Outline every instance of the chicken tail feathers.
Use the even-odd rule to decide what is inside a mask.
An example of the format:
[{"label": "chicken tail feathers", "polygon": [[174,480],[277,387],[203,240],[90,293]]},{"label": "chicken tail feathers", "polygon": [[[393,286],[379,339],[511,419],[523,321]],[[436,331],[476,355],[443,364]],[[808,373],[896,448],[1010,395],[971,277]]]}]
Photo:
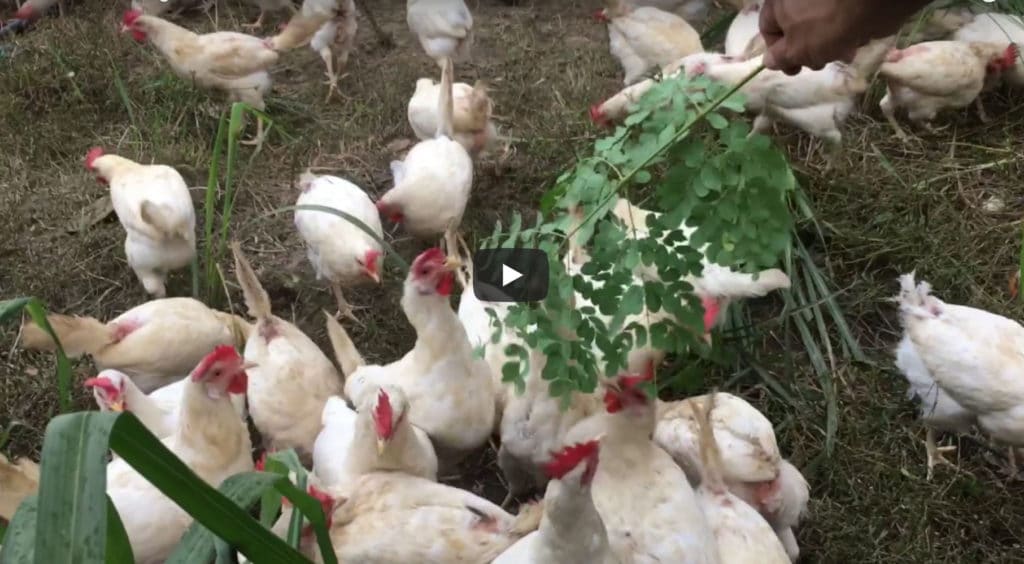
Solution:
[{"label": "chicken tail feathers", "polygon": [[173,209],[166,205],[155,203],[147,200],[142,202],[140,210],[140,215],[143,221],[152,228],[159,235],[158,239],[182,238],[187,239],[191,228],[186,217],[176,217]]},{"label": "chicken tail feathers", "polygon": [[23,500],[37,491],[39,483],[39,464],[23,458],[12,463],[0,453],[0,518],[10,521]]},{"label": "chicken tail feathers", "polygon": [[724,480],[723,467],[720,450],[714,435],[714,429],[711,419],[711,415],[715,405],[716,393],[712,392],[703,403],[693,400],[688,400],[699,424],[699,436],[702,467],[702,479],[701,486],[715,493],[720,493],[727,490]]},{"label": "chicken tail feathers", "polygon": [[[67,357],[76,358],[86,354],[93,354],[115,341],[113,329],[96,318],[49,314],[47,320],[60,342]],[[22,329],[21,343],[23,348],[31,350],[39,350],[52,351],[58,347],[49,334],[33,321],[27,320]]]},{"label": "chicken tail feathers", "polygon": [[269,297],[252,268],[250,263],[243,253],[239,241],[232,241],[231,247],[235,260],[236,276],[239,284],[242,288],[245,302],[249,310],[249,314],[254,318],[260,320],[267,318],[271,315],[271,307]]},{"label": "chicken tail feathers", "polygon": [[435,137],[439,137],[444,136],[452,139],[454,135],[454,129],[453,125],[454,115],[453,86],[453,64],[452,59],[448,58],[443,61],[442,72],[438,102],[438,127]]},{"label": "chicken tail feathers", "polygon": [[327,332],[330,340],[335,357],[339,364],[345,377],[350,377],[357,369],[365,364],[365,363],[353,342],[348,334],[338,321],[331,315],[325,311]]}]

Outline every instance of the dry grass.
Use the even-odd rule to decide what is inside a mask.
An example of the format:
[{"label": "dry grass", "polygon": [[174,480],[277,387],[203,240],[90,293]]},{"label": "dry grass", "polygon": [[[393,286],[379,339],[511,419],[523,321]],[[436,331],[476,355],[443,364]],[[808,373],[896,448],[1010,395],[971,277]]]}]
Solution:
[{"label": "dry grass", "polygon": [[[875,364],[858,366],[838,357],[834,360],[840,410],[838,445],[832,457],[824,457],[824,393],[792,335],[768,329],[748,352],[789,391],[790,403],[768,389],[756,376],[717,369],[707,382],[728,381],[776,420],[782,450],[804,469],[813,487],[812,517],[799,536],[807,562],[1005,562],[1021,560],[1024,508],[1014,500],[1022,486],[999,475],[983,440],[962,438],[959,472],[940,467],[933,482],[925,482],[923,437],[889,357],[899,331],[892,306],[883,300],[894,293],[896,275],[913,269],[933,283],[943,297],[1020,318],[1022,310],[1007,297],[1005,282],[1017,263],[1022,199],[1019,137],[1024,130],[1024,109],[1007,94],[988,97],[993,123],[984,126],[968,111],[948,116],[946,131],[904,145],[895,140],[872,102],[850,123],[845,158],[826,174],[804,136],[783,136],[826,237],[819,243],[808,225],[801,233],[833,280],[853,330]],[[5,44],[0,64],[0,171],[0,298],[34,294],[57,310],[107,318],[145,299],[123,258],[121,228],[112,217],[82,232],[69,233],[84,209],[106,193],[81,167],[85,150],[96,144],[139,160],[173,164],[192,186],[203,185],[220,106],[171,75],[155,53],[115,34],[121,9],[96,0],[73,5],[66,19],[48,19],[30,33]],[[294,320],[325,345],[320,310],[334,305],[326,288],[314,281],[288,215],[264,217],[268,211],[294,202],[293,178],[304,167],[352,178],[375,196],[389,187],[389,142],[411,136],[404,111],[415,80],[437,72],[406,31],[402,0],[384,0],[374,12],[399,43],[391,52],[378,47],[365,21],[342,88],[346,98],[323,104],[322,63],[309,49],[287,55],[277,70],[269,111],[289,137],[273,136],[260,156],[244,168],[233,235],[243,240],[280,315]],[[483,0],[474,9],[478,29],[474,63],[459,67],[460,80],[487,79],[492,85],[504,131],[518,140],[512,158],[501,167],[485,162],[479,169],[467,228],[484,230],[512,209],[529,210],[560,170],[597,135],[586,119],[586,106],[618,89],[618,69],[607,51],[604,30],[588,20],[594,1],[530,2],[517,9]],[[5,449],[15,454],[38,454],[45,423],[57,408],[51,358],[15,350],[13,332],[6,332],[0,356],[0,428],[17,421]],[[412,335],[396,303],[401,280],[391,271],[383,287],[351,293],[365,326],[349,328],[368,360],[385,360],[404,350]],[[487,450],[466,465],[457,482],[498,499],[503,495],[491,454]],[[232,5],[219,11],[220,28],[233,29],[256,14]],[[188,275],[182,272],[171,279],[170,293],[183,296],[190,291]],[[189,27],[211,29],[214,22],[198,15],[186,19]],[[1006,204],[1001,213],[986,212],[984,204],[994,196]],[[399,240],[399,251],[410,258],[419,244]],[[778,308],[758,306],[757,319],[768,319]],[[83,361],[76,370],[84,377],[93,369]],[[90,406],[80,391],[77,405]]]}]

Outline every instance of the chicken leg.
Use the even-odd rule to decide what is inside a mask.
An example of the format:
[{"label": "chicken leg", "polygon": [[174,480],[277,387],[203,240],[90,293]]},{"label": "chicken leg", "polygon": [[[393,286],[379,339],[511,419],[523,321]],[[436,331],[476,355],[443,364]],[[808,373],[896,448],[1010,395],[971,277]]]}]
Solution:
[{"label": "chicken leg", "polygon": [[944,457],[944,453],[957,451],[955,446],[945,446],[941,447],[937,446],[935,439],[935,431],[929,427],[926,431],[926,439],[927,463],[928,465],[927,476],[928,481],[933,477],[933,468],[939,464],[945,464],[956,468],[956,465],[950,462]]},{"label": "chicken leg", "polygon": [[325,83],[328,87],[328,92],[325,99],[325,103],[330,100],[334,92],[338,92],[339,97],[342,97],[337,85],[338,81],[338,77],[334,70],[334,56],[330,47],[324,46],[319,52],[319,53],[327,68],[326,73],[328,79]]},{"label": "chicken leg", "polygon": [[975,104],[978,115],[981,122],[986,124],[990,122],[990,118],[987,114],[981,97],[980,96],[975,99]]},{"label": "chicken leg", "polygon": [[340,285],[336,283],[332,283],[332,290],[338,303],[338,313],[342,316],[350,319],[361,326],[363,325],[361,321],[357,319],[353,312],[353,308],[347,301],[344,296]]},{"label": "chicken leg", "polygon": [[458,242],[458,235],[456,229],[456,223],[451,221],[445,231],[443,243],[446,254],[446,264],[453,268],[457,268],[462,265],[462,261],[460,257]]},{"label": "chicken leg", "polygon": [[893,128],[895,133],[903,142],[907,142],[910,139],[899,125],[895,118],[895,109],[890,98],[891,94],[887,92],[879,104],[879,106],[885,118]]}]

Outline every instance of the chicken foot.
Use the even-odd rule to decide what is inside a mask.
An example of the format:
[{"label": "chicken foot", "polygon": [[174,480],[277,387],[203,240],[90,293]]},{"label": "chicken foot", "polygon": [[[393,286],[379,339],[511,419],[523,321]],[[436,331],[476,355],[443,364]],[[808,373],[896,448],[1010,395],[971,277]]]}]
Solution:
[{"label": "chicken foot", "polygon": [[957,447],[953,446],[937,446],[935,439],[935,431],[929,427],[926,431],[926,437],[925,441],[926,445],[927,459],[928,468],[927,473],[927,479],[931,480],[933,476],[933,468],[939,464],[945,464],[955,468],[958,466],[944,458],[944,453],[957,451]]},{"label": "chicken foot", "polygon": [[979,95],[975,100],[975,105],[977,113],[981,122],[986,124],[990,122],[990,119],[986,111],[981,97]]},{"label": "chicken foot", "polygon": [[456,229],[456,225],[454,221],[449,223],[444,233],[443,246],[446,253],[446,263],[451,266],[456,268],[461,266],[462,262],[459,251],[458,241],[459,237]]},{"label": "chicken foot", "polygon": [[337,92],[340,98],[341,94],[337,84],[339,79],[334,69],[334,56],[330,47],[324,47],[318,52],[325,63],[327,68],[326,73],[328,79],[324,84],[328,85],[328,92],[324,101],[327,102],[331,99],[333,93]]},{"label": "chicken foot", "polygon": [[263,120],[257,117],[257,131],[256,136],[252,139],[239,141],[239,144],[255,146],[258,152],[261,148],[266,136],[264,130]]}]

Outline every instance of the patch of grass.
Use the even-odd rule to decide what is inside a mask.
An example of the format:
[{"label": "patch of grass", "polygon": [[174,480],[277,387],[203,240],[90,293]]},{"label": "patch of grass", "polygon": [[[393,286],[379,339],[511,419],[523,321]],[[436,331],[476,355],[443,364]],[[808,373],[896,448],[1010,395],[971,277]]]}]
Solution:
[{"label": "patch of grass", "polygon": [[[816,266],[828,288],[807,284],[815,275],[801,277],[801,289],[834,298],[869,363],[855,362],[842,345],[847,340],[823,306],[821,322],[812,311],[785,312],[790,325],[777,321],[785,303],[774,297],[734,310],[735,326],[753,327],[728,343],[743,352],[738,360],[703,371],[705,388],[718,384],[749,399],[775,421],[782,452],[804,470],[812,486],[812,516],[798,536],[806,562],[1008,562],[1019,558],[1024,520],[1020,483],[1008,483],[992,469],[987,448],[974,436],[960,439],[960,472],[939,467],[932,482],[926,482],[923,436],[890,355],[900,333],[894,307],[884,300],[896,292],[896,276],[914,269],[944,298],[1021,319],[1024,307],[1008,297],[1005,283],[1017,267],[1024,194],[1020,186],[1024,108],[1015,93],[997,92],[985,97],[992,123],[982,125],[970,110],[942,116],[946,130],[901,144],[880,117],[876,92],[844,131],[846,149],[831,171],[824,171],[817,143],[783,130],[778,140],[786,146],[814,215],[797,224],[804,250],[793,261]],[[68,233],[80,210],[107,193],[81,166],[86,149],[98,144],[140,161],[174,165],[192,186],[205,186],[220,115],[228,106],[174,77],[152,50],[115,34],[122,7],[97,0],[70,3],[67,18],[45,18],[34,31],[14,38],[15,54],[0,61],[0,213],[0,296],[36,295],[53,310],[108,318],[146,299],[123,257],[123,230],[112,218],[82,232]],[[411,137],[405,109],[416,79],[439,74],[406,29],[402,0],[381,0],[373,13],[399,44],[391,51],[379,47],[364,20],[341,88],[346,97],[323,104],[322,63],[310,49],[288,53],[277,68],[267,112],[290,138],[272,134],[258,158],[248,165],[251,149],[242,147],[230,237],[243,239],[278,314],[295,322],[328,350],[320,310],[335,307],[327,287],[315,281],[289,215],[269,212],[295,203],[294,178],[305,168],[349,178],[376,197],[390,186],[388,142]],[[607,50],[607,31],[589,20],[596,1],[526,2],[519,8],[487,0],[471,4],[478,27],[473,61],[456,68],[459,81],[488,80],[502,131],[516,139],[513,155],[502,166],[490,159],[479,165],[465,223],[468,241],[491,232],[495,221],[517,210],[528,217],[556,176],[598,135],[585,117],[588,106],[621,88],[620,70]],[[0,327],[0,429],[9,429],[5,451],[37,457],[47,414],[58,411],[51,356],[18,351],[11,327]],[[347,328],[369,362],[388,360],[406,349],[413,335],[398,306],[401,269],[388,265],[383,286],[345,292],[365,325]],[[458,485],[500,501],[504,494],[490,450],[470,456],[454,479]],[[236,29],[256,13],[223,6],[216,15],[221,29]],[[85,361],[74,365],[73,405],[86,409],[91,400],[78,383],[94,369]],[[390,243],[407,259],[424,247],[396,232]],[[190,273],[178,272],[168,281],[171,295],[191,294]],[[795,319],[800,315],[822,358],[813,362]],[[198,14],[181,21],[198,31],[214,29],[210,19]]]}]

